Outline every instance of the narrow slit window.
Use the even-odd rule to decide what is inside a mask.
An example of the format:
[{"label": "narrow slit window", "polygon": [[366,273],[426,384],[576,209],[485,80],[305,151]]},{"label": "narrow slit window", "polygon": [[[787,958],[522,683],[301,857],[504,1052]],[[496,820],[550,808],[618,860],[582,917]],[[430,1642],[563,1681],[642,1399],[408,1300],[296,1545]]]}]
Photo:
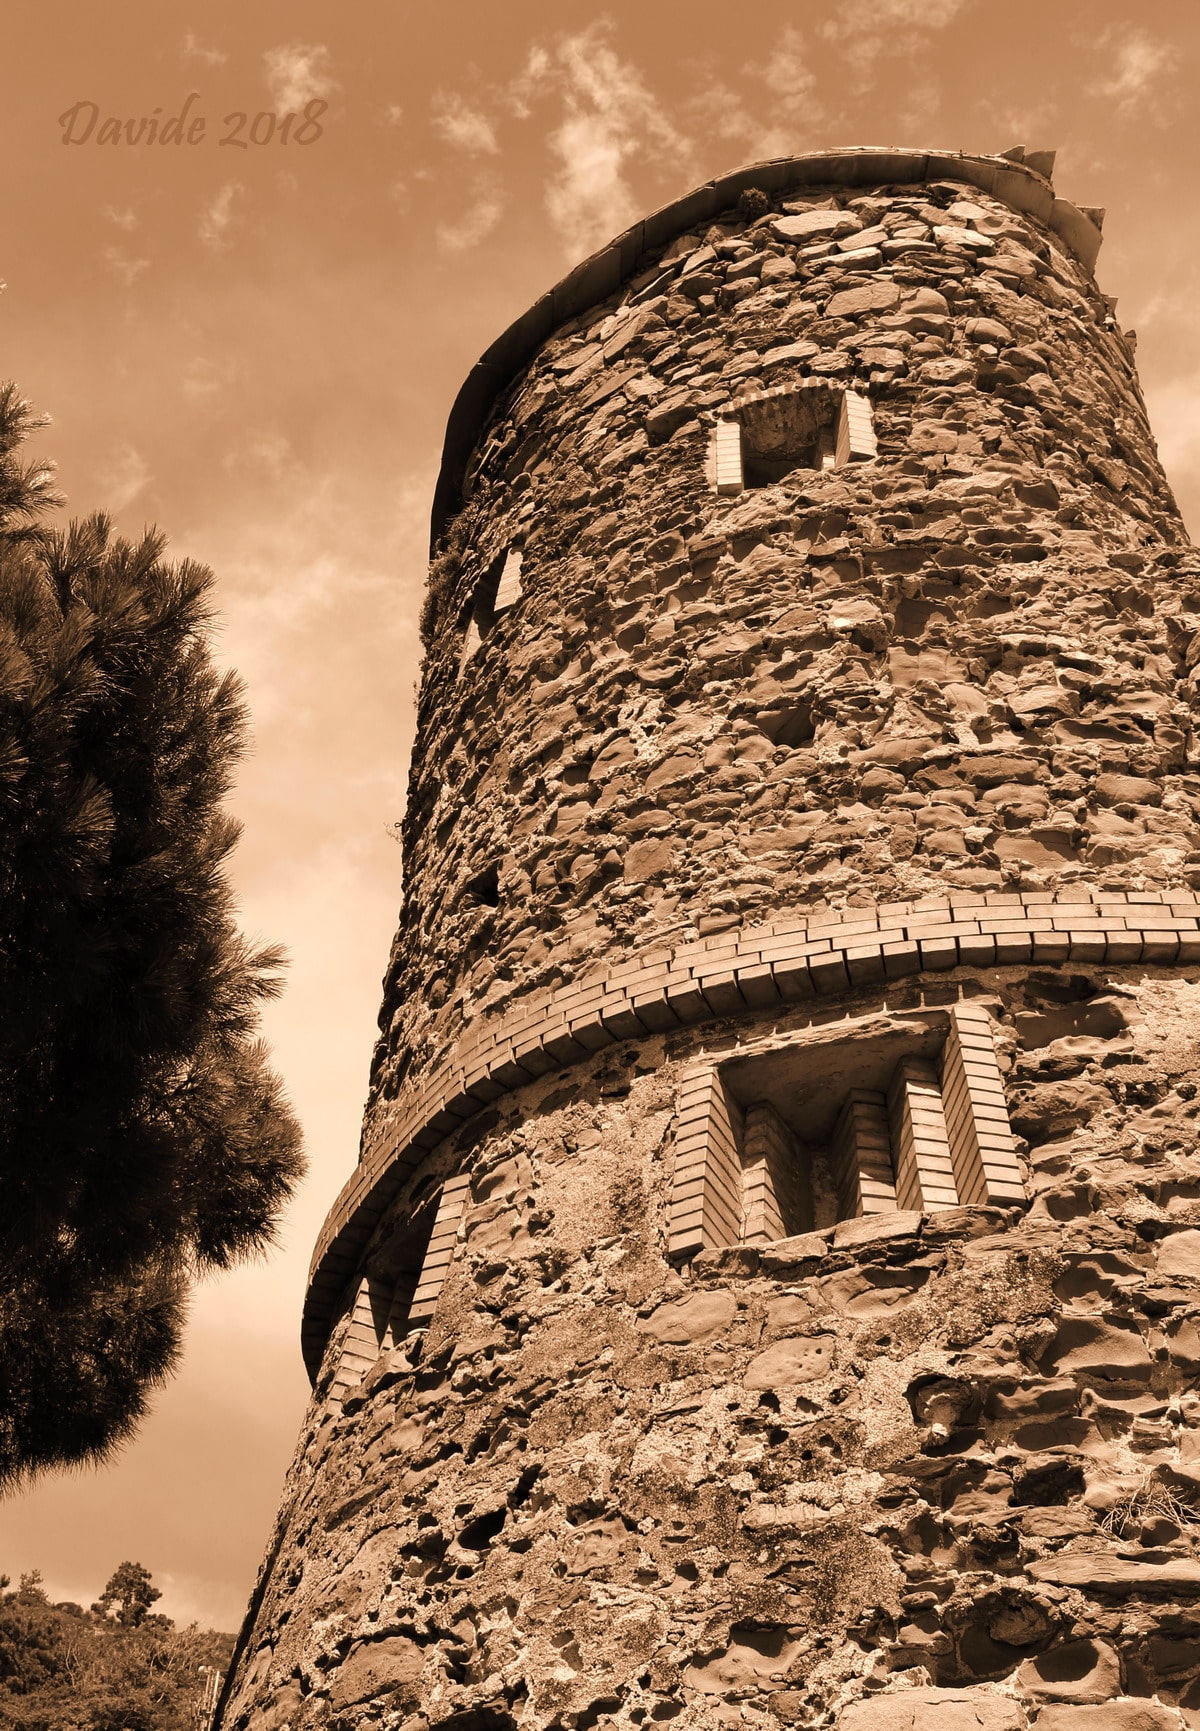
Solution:
[{"label": "narrow slit window", "polygon": [[511,546],[494,559],[477,581],[465,612],[465,633],[460,665],[465,665],[477,651],[500,617],[520,600],[522,593],[521,578],[523,555],[519,548]]},{"label": "narrow slit window", "polygon": [[451,1263],[469,1180],[461,1173],[427,1196],[416,1198],[396,1223],[389,1237],[374,1250],[355,1292],[330,1393],[339,1400],[361,1381],[381,1355],[429,1324]]}]

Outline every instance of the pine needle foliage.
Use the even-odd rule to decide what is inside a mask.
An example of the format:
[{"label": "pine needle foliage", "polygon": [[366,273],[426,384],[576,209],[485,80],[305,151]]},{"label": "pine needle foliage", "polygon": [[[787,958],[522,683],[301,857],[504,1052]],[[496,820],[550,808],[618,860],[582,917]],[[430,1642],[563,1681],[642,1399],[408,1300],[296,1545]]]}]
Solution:
[{"label": "pine needle foliage", "polygon": [[40,520],[54,497],[45,467],[21,467],[13,453],[36,421],[12,387],[0,388],[0,1485],[39,1468],[99,1458],[130,1433],[152,1388],[175,1364],[188,1282],[263,1248],[301,1168],[298,1129],[254,1031],[261,1002],[279,990],[281,952],[250,947],[237,932],[225,864],[239,831],[221,807],[246,736],[239,680],[214,668],[209,653],[212,573],[193,562],[166,563],[160,534],[129,544],[98,514],[55,533]]}]

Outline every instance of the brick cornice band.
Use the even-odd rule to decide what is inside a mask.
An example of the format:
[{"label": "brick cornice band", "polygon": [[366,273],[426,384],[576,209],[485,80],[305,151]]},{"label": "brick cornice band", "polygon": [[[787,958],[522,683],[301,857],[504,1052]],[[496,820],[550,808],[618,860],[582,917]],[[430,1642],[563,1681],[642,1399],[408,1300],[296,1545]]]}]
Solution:
[{"label": "brick cornice band", "polygon": [[419,1160],[486,1103],[549,1072],[567,1067],[608,1045],[719,1018],[780,1007],[916,974],[968,966],[1200,963],[1200,899],[1183,892],[1078,892],[968,895],[787,918],[729,930],[676,948],[654,948],[560,988],[529,993],[506,1016],[480,1021],[467,1031],[447,1060],[393,1104],[325,1221],[312,1262],[302,1330],[302,1347],[310,1375],[315,1376],[337,1307],[375,1225]]}]

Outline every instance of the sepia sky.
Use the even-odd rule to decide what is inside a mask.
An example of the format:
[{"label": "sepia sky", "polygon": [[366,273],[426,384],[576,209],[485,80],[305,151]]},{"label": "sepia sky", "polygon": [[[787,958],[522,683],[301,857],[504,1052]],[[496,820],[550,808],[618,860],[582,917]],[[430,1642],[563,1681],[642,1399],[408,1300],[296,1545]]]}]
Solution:
[{"label": "sepia sky", "polygon": [[[1057,147],[1059,193],[1108,210],[1098,276],[1140,338],[1139,364],[1165,464],[1189,521],[1200,524],[1200,114],[1195,103],[1200,6],[1181,0],[757,0],[750,6],[618,0],[602,10],[570,0],[368,0],[355,7],[261,0],[45,0],[36,8],[9,7],[0,29],[0,278],[0,371],[54,418],[37,449],[57,458],[71,513],[107,508],[129,536],[157,523],[173,550],[214,566],[224,623],[218,654],[246,677],[256,743],[235,797],[246,832],[234,865],[245,926],[291,950],[290,988],[265,1025],[307,1133],[311,1171],[272,1256],[197,1293],[182,1374],[159,1395],[138,1439],[104,1470],[54,1477],[0,1507],[0,1571],[43,1570],[52,1596],[90,1603],[120,1560],[141,1560],[160,1582],[167,1614],[236,1628],[263,1550],[307,1392],[296,1339],[307,1257],[324,1214],[354,1163],[381,978],[399,896],[400,853],[392,831],[403,810],[429,503],[446,411],[478,353],[574,261],[636,217],[717,173],[765,156],[858,143],[991,151]],[[169,120],[191,93],[205,132],[194,144],[100,144],[103,121]],[[308,144],[270,124],[314,99],[328,104]],[[79,103],[97,105],[91,138],[64,145],[58,118]]]}]

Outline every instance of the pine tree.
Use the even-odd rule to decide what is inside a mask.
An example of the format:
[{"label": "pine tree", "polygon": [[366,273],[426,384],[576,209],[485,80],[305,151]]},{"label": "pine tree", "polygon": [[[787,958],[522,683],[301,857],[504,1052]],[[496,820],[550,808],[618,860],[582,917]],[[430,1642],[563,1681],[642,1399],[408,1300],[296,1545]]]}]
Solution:
[{"label": "pine tree", "polygon": [[98,1601],[92,1607],[93,1612],[105,1617],[112,1615],[124,1626],[137,1627],[143,1623],[152,1604],[161,1597],[161,1591],[153,1585],[151,1573],[140,1563],[126,1561],[122,1563],[110,1578]]},{"label": "pine tree", "polygon": [[[146,1612],[145,1604],[159,1598],[148,1571],[138,1563],[122,1564],[90,1613],[71,1602],[50,1603],[37,1570],[21,1577],[19,1590],[4,1592],[8,1579],[0,1574],[0,1731],[195,1731],[209,1722],[204,1703],[211,1702],[212,1679],[227,1668],[233,1645],[232,1636],[191,1626],[177,1630],[169,1618]],[[130,1598],[108,1597],[115,1590],[130,1590]]]},{"label": "pine tree", "polygon": [[98,514],[56,533],[43,520],[54,497],[46,467],[22,467],[14,453],[36,422],[11,385],[0,390],[0,1484],[36,1468],[99,1457],[132,1430],[149,1390],[176,1362],[186,1288],[199,1273],[224,1267],[269,1242],[275,1219],[301,1169],[298,1130],[255,1032],[259,1004],[279,988],[280,952],[249,947],[236,931],[224,864],[239,832],[221,806],[246,735],[239,681],[214,669],[209,654],[211,572],[189,561],[168,565],[158,533],[130,545]]}]

